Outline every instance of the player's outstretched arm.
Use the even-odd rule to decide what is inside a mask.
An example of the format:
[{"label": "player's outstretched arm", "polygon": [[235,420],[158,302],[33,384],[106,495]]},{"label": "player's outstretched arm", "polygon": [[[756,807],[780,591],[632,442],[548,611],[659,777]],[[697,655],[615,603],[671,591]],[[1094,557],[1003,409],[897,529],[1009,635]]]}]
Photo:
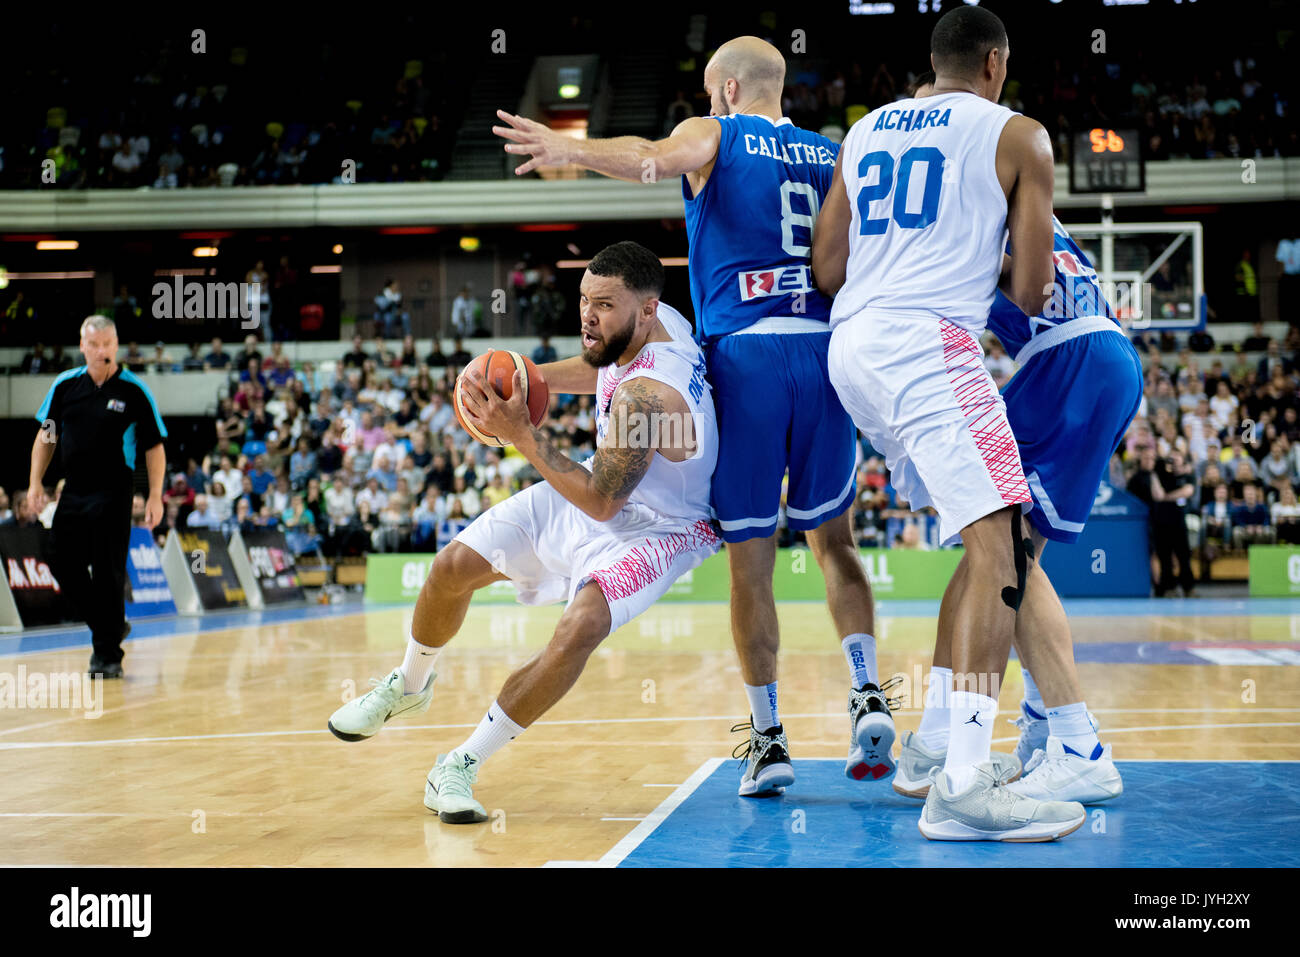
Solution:
[{"label": "player's outstretched arm", "polygon": [[518,176],[539,168],[574,164],[610,177],[631,182],[651,183],[698,170],[712,163],[717,153],[721,130],[718,122],[702,117],[692,117],[679,124],[670,136],[657,141],[631,136],[602,139],[576,140],[556,132],[536,121],[500,110],[497,114],[508,126],[493,126],[494,134],[511,141],[503,147],[509,153],[530,155],[530,159],[514,170]]},{"label": "player's outstretched arm", "polygon": [[598,377],[598,370],[585,361],[581,356],[574,356],[558,361],[539,365],[538,367],[551,393],[578,394],[595,394]]},{"label": "player's outstretched arm", "polygon": [[842,150],[837,157],[831,185],[820,211],[813,231],[812,268],[817,287],[826,295],[833,297],[845,283],[849,246],[849,230],[851,226],[851,211],[841,169],[843,154]]},{"label": "player's outstretched arm", "polygon": [[1010,235],[1012,258],[1009,273],[1004,274],[1001,288],[1005,295],[1028,316],[1039,315],[1050,297],[1054,274],[1052,257],[1053,241],[1053,207],[1054,171],[1051,141],[1042,124],[1023,116],[1014,116],[1006,123],[997,148],[997,171],[1008,197],[1007,225]]}]

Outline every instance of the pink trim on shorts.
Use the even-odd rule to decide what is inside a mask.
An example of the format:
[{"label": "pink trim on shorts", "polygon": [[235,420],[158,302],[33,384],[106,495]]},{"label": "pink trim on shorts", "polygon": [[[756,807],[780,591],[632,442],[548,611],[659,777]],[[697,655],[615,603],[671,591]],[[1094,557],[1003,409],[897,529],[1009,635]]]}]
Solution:
[{"label": "pink trim on shorts", "polygon": [[948,319],[941,319],[940,324],[945,364],[954,393],[990,477],[1007,506],[1032,501],[1022,468],[1016,443],[1005,414],[1000,407],[995,383],[983,364],[981,350],[969,332]]},{"label": "pink trim on shorts", "polygon": [[628,597],[659,580],[668,572],[675,558],[686,552],[708,547],[715,547],[721,542],[708,520],[698,520],[681,532],[675,532],[653,539],[647,538],[641,546],[635,547],[626,556],[607,568],[590,573],[586,578],[597,582],[609,603]]}]

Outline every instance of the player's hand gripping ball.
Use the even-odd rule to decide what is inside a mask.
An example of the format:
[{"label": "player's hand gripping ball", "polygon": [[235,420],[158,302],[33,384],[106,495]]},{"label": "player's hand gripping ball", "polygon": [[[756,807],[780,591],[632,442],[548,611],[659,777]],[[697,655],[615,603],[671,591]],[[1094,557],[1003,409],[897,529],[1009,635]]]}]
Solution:
[{"label": "player's hand gripping ball", "polygon": [[466,409],[464,392],[467,377],[475,373],[482,376],[501,399],[508,400],[513,396],[513,377],[517,371],[521,373],[522,399],[526,406],[532,426],[538,426],[545,417],[549,399],[549,388],[537,365],[528,358],[511,350],[491,350],[472,360],[457,378],[453,393],[453,408],[458,421],[471,437],[484,444],[500,447],[511,444],[477,425]]}]

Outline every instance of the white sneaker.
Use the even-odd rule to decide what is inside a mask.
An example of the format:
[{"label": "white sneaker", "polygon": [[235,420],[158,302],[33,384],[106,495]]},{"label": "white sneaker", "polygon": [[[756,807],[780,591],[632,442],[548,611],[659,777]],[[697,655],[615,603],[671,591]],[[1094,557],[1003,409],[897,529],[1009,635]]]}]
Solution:
[{"label": "white sneaker", "polygon": [[1082,804],[1070,802],[1042,801],[1015,793],[1010,787],[998,784],[992,763],[986,762],[975,767],[973,780],[965,791],[956,794],[949,790],[947,774],[938,767],[931,772],[932,784],[918,825],[923,835],[930,840],[1038,842],[1055,840],[1078,829],[1087,818]]},{"label": "white sneaker", "polygon": [[[893,789],[904,796],[916,798],[926,798],[931,786],[930,771],[935,768],[942,768],[946,760],[946,749],[939,751],[931,751],[923,745],[918,735],[910,731],[904,731],[900,738],[900,753],[897,772],[894,778]],[[1016,756],[992,751],[989,759],[998,783],[1004,785],[1017,779],[1021,773],[1021,766]]]},{"label": "white sneaker", "polygon": [[1065,751],[1063,744],[1059,738],[1052,736],[1048,738],[1046,751],[1037,751],[1027,767],[1025,775],[1007,787],[1017,793],[1040,800],[1075,801],[1081,804],[1096,804],[1118,797],[1123,791],[1122,779],[1111,757],[1111,745],[1105,745],[1100,756],[1092,760]]},{"label": "white sneaker", "polygon": [[370,692],[345,704],[334,712],[328,724],[329,730],[340,739],[347,741],[360,741],[372,736],[379,731],[388,719],[394,717],[409,717],[426,712],[431,705],[433,684],[437,676],[433,672],[421,692],[404,694],[404,678],[399,667],[382,680],[370,678],[370,683],[376,686]]},{"label": "white sneaker", "polygon": [[473,798],[472,788],[481,762],[477,755],[467,751],[456,750],[446,755],[438,755],[435,765],[430,771],[426,783],[424,802],[426,808],[437,813],[442,822],[458,824],[483,822],[488,818],[484,807]]}]

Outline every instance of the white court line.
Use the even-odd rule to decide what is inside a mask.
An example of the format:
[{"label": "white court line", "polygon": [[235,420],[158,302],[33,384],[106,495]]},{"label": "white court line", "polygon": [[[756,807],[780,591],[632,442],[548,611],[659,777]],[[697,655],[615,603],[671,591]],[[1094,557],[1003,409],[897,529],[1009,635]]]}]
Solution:
[{"label": "white court line", "polygon": [[542,867],[567,867],[610,868],[615,867],[642,842],[682,803],[688,798],[709,775],[728,759],[714,758],[705,762],[684,782],[680,785],[629,833],[598,861],[547,861]]},{"label": "white court line", "polygon": [[[77,741],[0,742],[0,751],[54,747],[88,747],[112,745],[218,740],[283,736],[325,735],[329,729],[302,729],[227,733],[203,735],[183,735]],[[585,725],[631,724],[668,721],[680,722],[697,721],[731,720],[725,716],[697,716],[693,717],[649,718],[577,719],[562,721],[540,721],[529,727]],[[1300,727],[1300,722],[1259,722],[1247,723],[1194,724],[1129,728],[1105,728],[1107,734],[1188,729],[1220,729],[1242,727]],[[430,725],[398,725],[389,730],[395,732],[475,728],[473,723]],[[825,715],[788,715],[784,717],[839,717],[840,712]],[[1000,738],[995,741],[1001,743],[1018,740],[1018,738]],[[1162,709],[1146,709],[1161,714]],[[1202,709],[1182,709],[1190,712]],[[1019,714],[1007,711],[999,714]],[[669,746],[677,742],[662,742]]]}]

